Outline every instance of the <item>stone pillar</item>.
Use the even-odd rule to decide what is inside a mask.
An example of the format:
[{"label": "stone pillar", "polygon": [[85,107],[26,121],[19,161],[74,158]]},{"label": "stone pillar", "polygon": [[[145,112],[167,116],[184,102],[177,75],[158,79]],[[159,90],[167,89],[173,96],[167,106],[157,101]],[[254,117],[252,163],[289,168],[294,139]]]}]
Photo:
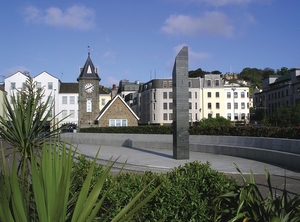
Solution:
[{"label": "stone pillar", "polygon": [[177,55],[175,59],[172,76],[173,85],[173,159],[189,159],[189,98],[188,75],[188,47],[185,45]]}]

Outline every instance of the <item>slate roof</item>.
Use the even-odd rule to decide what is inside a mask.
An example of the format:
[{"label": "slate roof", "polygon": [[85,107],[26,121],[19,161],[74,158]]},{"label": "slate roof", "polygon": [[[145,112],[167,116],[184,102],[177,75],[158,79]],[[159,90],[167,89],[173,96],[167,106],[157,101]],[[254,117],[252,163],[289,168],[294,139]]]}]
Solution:
[{"label": "slate roof", "polygon": [[284,82],[290,80],[291,80],[291,73],[287,73],[289,74],[286,74],[277,78],[275,82],[272,84],[276,84],[280,82]]},{"label": "slate roof", "polygon": [[77,80],[78,81],[80,79],[84,78],[88,78],[100,80],[100,78],[96,72],[95,66],[94,65],[90,57],[90,53],[88,53],[88,57],[84,66],[82,69],[80,74]]},{"label": "slate roof", "polygon": [[79,93],[79,83],[61,83],[60,88],[60,92],[58,93]]}]

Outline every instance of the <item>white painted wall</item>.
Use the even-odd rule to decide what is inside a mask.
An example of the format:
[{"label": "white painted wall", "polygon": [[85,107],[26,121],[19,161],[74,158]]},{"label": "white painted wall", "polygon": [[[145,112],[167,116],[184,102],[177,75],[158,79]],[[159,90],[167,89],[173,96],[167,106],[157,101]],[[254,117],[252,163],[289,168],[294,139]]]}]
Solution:
[{"label": "white painted wall", "polygon": [[[76,93],[60,93],[58,96],[58,100],[56,100],[56,106],[59,114],[58,118],[61,119],[65,117],[63,116],[68,116],[64,121],[63,119],[62,124],[67,123],[71,123],[78,124],[78,94]],[[70,116],[68,115],[73,114]]]}]

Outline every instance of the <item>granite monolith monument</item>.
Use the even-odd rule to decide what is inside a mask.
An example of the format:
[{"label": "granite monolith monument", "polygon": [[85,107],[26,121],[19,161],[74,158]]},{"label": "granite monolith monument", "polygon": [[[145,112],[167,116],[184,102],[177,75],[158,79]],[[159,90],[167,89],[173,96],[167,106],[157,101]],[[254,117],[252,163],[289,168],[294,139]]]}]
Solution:
[{"label": "granite monolith monument", "polygon": [[189,159],[189,97],[188,74],[188,47],[184,46],[177,55],[175,59],[172,75],[173,99],[173,159]]}]

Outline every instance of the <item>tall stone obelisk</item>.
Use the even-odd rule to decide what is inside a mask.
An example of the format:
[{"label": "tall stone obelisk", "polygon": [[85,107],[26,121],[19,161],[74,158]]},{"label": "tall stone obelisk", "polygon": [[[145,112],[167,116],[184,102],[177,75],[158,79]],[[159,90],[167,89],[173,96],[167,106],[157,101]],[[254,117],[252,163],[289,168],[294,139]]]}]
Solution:
[{"label": "tall stone obelisk", "polygon": [[184,46],[177,55],[175,59],[172,76],[173,85],[173,159],[189,159],[189,98],[188,75],[188,47]]}]

